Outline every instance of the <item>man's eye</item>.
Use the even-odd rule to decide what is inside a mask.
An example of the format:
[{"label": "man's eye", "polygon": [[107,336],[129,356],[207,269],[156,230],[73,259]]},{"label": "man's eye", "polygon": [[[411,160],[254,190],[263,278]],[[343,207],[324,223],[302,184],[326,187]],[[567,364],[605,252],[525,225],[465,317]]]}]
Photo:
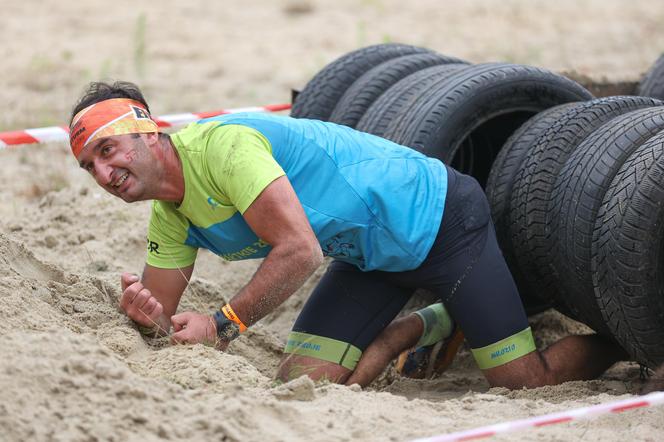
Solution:
[{"label": "man's eye", "polygon": [[102,155],[106,155],[110,153],[111,149],[111,147],[109,146],[103,146],[101,150]]}]

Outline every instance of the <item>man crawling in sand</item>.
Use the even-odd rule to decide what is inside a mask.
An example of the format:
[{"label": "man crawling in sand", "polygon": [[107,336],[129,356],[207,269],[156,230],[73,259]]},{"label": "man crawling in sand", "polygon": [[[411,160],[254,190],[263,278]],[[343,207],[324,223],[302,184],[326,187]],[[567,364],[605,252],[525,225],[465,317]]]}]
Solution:
[{"label": "man crawling in sand", "polygon": [[[312,378],[366,386],[397,357],[397,371],[406,377],[429,377],[447,368],[465,338],[490,385],[510,388],[533,387],[596,377],[626,355],[616,345],[599,335],[569,336],[538,352],[519,294],[498,246],[484,193],[475,179],[404,146],[336,124],[257,113],[234,114],[200,120],[169,136],[160,132],[139,89],[131,83],[91,83],[71,114],[70,145],[78,163],[108,192],[128,202],[153,200],[146,261],[142,276],[122,274],[120,308],[146,333],[170,334],[173,343],[209,343],[223,351],[231,341],[281,304],[330,256],[333,260],[292,326],[276,378],[286,381],[305,374]],[[198,248],[207,249],[227,260],[265,258],[251,280],[216,312],[175,312],[192,273]],[[400,318],[396,316],[419,287],[434,293],[441,301]]]}]

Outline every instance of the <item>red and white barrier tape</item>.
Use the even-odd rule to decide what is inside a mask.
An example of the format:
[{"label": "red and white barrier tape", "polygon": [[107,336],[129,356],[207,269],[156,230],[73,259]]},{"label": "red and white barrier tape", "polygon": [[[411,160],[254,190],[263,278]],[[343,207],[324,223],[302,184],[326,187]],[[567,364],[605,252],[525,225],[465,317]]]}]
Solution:
[{"label": "red and white barrier tape", "polygon": [[664,400],[664,392],[656,392],[630,399],[591,406],[519,420],[505,422],[469,430],[413,440],[412,442],[446,442],[475,440],[528,428],[535,428],[589,418],[608,413],[619,413],[629,410],[663,404]]},{"label": "red and white barrier tape", "polygon": [[[54,126],[50,127],[28,129],[20,131],[0,132],[0,149],[14,145],[42,143],[58,141],[68,141],[69,137],[69,131],[67,126]],[[291,104],[275,104],[258,107],[249,107],[219,110],[215,111],[196,113],[185,113],[165,115],[154,118],[159,127],[171,127],[183,125],[205,118],[226,114],[244,112],[276,112],[291,109]]]}]

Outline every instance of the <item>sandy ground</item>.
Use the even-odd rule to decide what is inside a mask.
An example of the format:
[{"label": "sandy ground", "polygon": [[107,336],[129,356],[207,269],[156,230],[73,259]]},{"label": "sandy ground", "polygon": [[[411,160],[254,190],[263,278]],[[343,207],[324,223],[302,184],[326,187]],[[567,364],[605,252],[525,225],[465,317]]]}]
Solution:
[{"label": "sandy ground", "polygon": [[[127,205],[102,193],[78,167],[63,143],[0,150],[0,338],[0,440],[198,440],[255,441],[406,440],[628,397],[641,388],[638,365],[622,362],[598,380],[523,391],[490,390],[465,349],[450,370],[436,380],[419,381],[399,379],[390,369],[369,389],[312,383],[303,378],[282,386],[271,381],[287,332],[320,272],[275,312],[234,343],[226,354],[203,346],[171,346],[162,340],[145,340],[117,308],[119,271],[141,271],[144,255],[148,203]],[[646,1],[470,1],[462,2],[375,0],[324,0],[189,2],[171,0],[156,2],[115,1],[51,2],[1,0],[0,55],[2,61],[0,131],[66,123],[70,108],[88,81],[106,78],[132,80],[143,86],[155,115],[284,102],[327,62],[358,47],[388,41],[420,45],[473,62],[506,61],[536,65],[559,71],[574,70],[599,79],[636,80],[664,50],[664,4]],[[664,435],[664,408],[652,408],[504,436],[503,440],[661,440]],[[192,283],[180,308],[210,311],[232,296],[251,276],[257,262],[225,263],[208,253],[201,253]],[[530,318],[540,346],[582,328],[553,311]]]}]

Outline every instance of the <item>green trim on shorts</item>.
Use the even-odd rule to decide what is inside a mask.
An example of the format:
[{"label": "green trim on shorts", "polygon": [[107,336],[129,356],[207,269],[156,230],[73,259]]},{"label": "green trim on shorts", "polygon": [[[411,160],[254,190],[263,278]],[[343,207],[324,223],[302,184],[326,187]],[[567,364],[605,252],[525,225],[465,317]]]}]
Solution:
[{"label": "green trim on shorts", "polygon": [[350,370],[354,370],[362,354],[360,349],[350,344],[330,338],[299,332],[292,332],[288,334],[287,343],[283,353],[287,353],[311,357],[338,364]]},{"label": "green trim on shorts", "polygon": [[470,349],[480,369],[485,370],[500,366],[526,355],[536,350],[533,336],[530,326],[522,331],[488,346],[476,349]]},{"label": "green trim on shorts", "polygon": [[432,345],[442,340],[447,338],[452,334],[454,327],[453,321],[442,303],[436,303],[414,312],[423,321],[423,333],[415,347],[420,347]]}]

